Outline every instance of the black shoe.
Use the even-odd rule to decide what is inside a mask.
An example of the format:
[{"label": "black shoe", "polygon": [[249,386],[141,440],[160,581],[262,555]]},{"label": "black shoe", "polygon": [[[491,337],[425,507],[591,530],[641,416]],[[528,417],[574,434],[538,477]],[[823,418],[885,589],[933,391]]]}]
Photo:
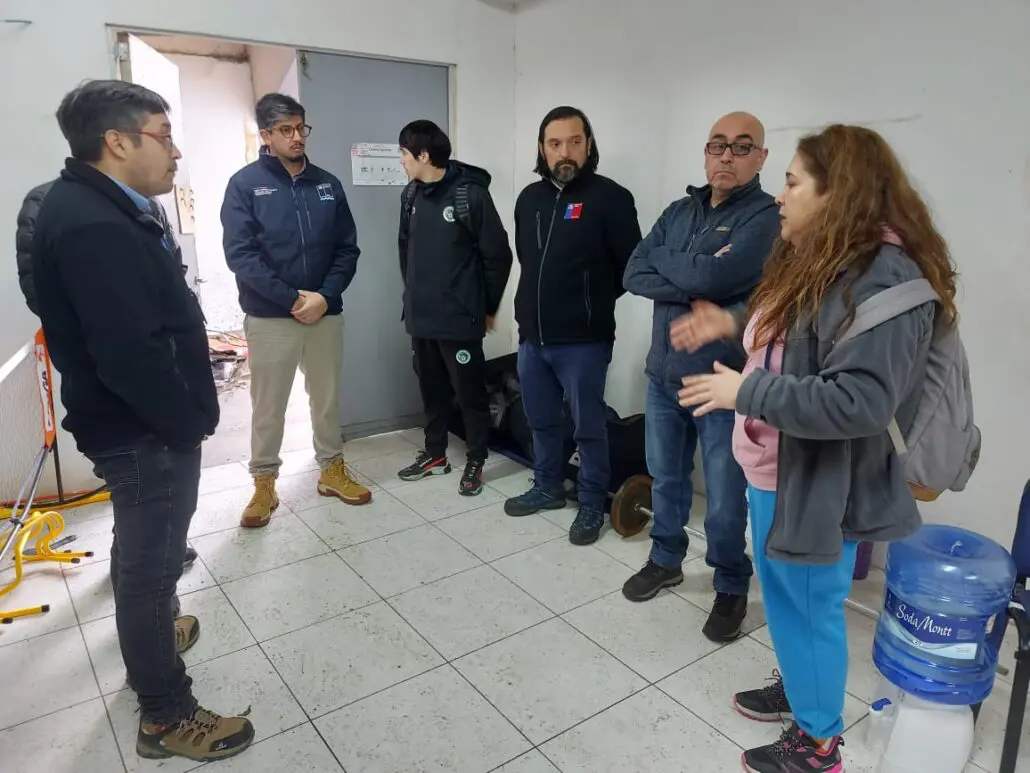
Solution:
[{"label": "black shoe", "polygon": [[480,494],[483,489],[483,482],[482,478],[484,463],[482,460],[469,460],[467,463],[459,484],[459,493],[464,496],[475,496]]},{"label": "black shoe", "polygon": [[566,502],[564,491],[550,492],[534,484],[528,492],[505,501],[504,508],[506,514],[514,517],[529,516],[544,510],[553,510],[565,508]]},{"label": "black shoe", "polygon": [[741,634],[742,624],[746,616],[748,599],[746,595],[742,596],[723,593],[717,593],[712,610],[703,628],[703,633],[709,640],[719,643],[726,643],[736,640]]},{"label": "black shoe", "polygon": [[192,566],[198,557],[197,551],[190,547],[187,546],[183,563],[183,570],[187,569]]},{"label": "black shoe", "polygon": [[786,720],[793,720],[792,711],[786,696],[781,675],[778,671],[774,671],[771,680],[771,684],[764,687],[737,693],[733,697],[733,706],[741,714],[747,718],[762,722],[770,722]]},{"label": "black shoe", "polygon": [[641,602],[652,599],[664,588],[670,588],[681,584],[684,578],[680,567],[673,569],[664,568],[649,560],[647,564],[624,584],[622,591],[626,599],[635,602]]},{"label": "black shoe", "polygon": [[572,544],[581,546],[593,544],[599,539],[605,518],[603,509],[586,506],[581,506],[569,532],[569,539]]},{"label": "black shoe", "polygon": [[398,477],[405,481],[417,481],[431,475],[445,474],[450,473],[452,469],[445,455],[435,457],[424,451],[419,451],[414,463],[398,472]]}]

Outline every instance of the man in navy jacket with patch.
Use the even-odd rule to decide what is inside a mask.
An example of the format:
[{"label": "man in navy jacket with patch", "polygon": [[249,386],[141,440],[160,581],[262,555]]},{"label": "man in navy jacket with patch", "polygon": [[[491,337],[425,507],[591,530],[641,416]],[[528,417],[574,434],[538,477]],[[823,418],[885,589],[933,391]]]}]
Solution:
[{"label": "man in navy jacket with patch", "polygon": [[670,205],[632,255],[624,279],[627,291],[654,300],[652,343],[647,357],[646,442],[647,465],[652,476],[652,551],[647,565],[624,584],[623,594],[632,601],[650,600],[663,588],[683,583],[681,567],[689,545],[685,529],[694,495],[691,479],[695,451],[700,440],[706,495],[707,563],[714,568],[716,601],[702,632],[713,641],[730,641],[739,636],[746,611],[752,564],[745,552],[747,519],[746,481],[732,454],[733,411],[714,411],[700,418],[679,406],[677,395],[683,376],[711,372],[715,360],[734,368],[743,364],[728,343],[714,342],[693,353],[675,351],[669,344],[669,323],[689,311],[692,300],[701,299],[727,306],[746,301],[758,283],[779,228],[778,210],[772,197],[761,189],[758,174],[767,158],[762,124],[752,114],[734,113],[721,118],[712,129],[704,149],[708,186],[687,189],[687,196]]},{"label": "man in navy jacket with patch", "polygon": [[349,505],[370,502],[371,492],[351,477],[344,462],[338,400],[342,353],[342,295],[354,277],[359,254],[355,224],[339,179],[308,161],[304,143],[310,132],[303,107],[289,96],[274,93],[263,96],[256,105],[256,117],[264,144],[258,160],[236,173],[229,181],[221,214],[225,257],[238,282],[240,304],[244,312],[251,374],[252,425],[250,471],[255,481],[255,494],[242,515],[242,527],[264,527],[279,503],[274,484],[278,473],[287,405],[298,365],[305,376],[310,401],[315,453],[322,472],[317,485],[320,495],[337,497]]}]

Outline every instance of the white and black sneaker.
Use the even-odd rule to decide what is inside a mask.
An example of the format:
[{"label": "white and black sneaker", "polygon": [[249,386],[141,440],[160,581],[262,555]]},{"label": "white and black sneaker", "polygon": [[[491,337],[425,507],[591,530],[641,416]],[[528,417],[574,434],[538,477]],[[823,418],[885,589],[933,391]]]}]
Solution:
[{"label": "white and black sneaker", "polygon": [[398,475],[401,480],[408,481],[417,481],[431,475],[447,474],[453,470],[445,455],[435,457],[425,451],[420,451],[417,456],[415,462],[399,471]]}]

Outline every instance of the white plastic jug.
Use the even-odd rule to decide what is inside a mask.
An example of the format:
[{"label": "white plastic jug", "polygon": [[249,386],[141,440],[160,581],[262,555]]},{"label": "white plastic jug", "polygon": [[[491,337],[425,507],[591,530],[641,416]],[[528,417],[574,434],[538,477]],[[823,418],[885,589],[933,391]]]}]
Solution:
[{"label": "white plastic jug", "polygon": [[927,702],[903,692],[878,717],[883,748],[878,773],[963,773],[972,750],[974,739],[974,721],[970,706],[952,706]]}]

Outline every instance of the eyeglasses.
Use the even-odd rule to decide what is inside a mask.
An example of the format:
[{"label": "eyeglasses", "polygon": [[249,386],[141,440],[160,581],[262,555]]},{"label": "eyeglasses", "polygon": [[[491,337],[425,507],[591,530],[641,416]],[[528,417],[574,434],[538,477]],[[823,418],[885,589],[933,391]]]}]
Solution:
[{"label": "eyeglasses", "polygon": [[292,139],[297,132],[303,139],[309,136],[312,130],[312,126],[304,124],[299,126],[289,125],[284,125],[274,128],[273,131],[277,131],[279,133],[286,139]]},{"label": "eyeglasses", "polygon": [[140,130],[112,130],[124,134],[147,136],[159,142],[168,150],[172,150],[176,147],[171,133],[159,133]]},{"label": "eyeglasses", "polygon": [[734,156],[746,156],[759,146],[749,142],[739,142],[729,143],[722,141],[712,141],[705,144],[706,151],[709,155],[716,156],[723,156],[728,147]]}]

